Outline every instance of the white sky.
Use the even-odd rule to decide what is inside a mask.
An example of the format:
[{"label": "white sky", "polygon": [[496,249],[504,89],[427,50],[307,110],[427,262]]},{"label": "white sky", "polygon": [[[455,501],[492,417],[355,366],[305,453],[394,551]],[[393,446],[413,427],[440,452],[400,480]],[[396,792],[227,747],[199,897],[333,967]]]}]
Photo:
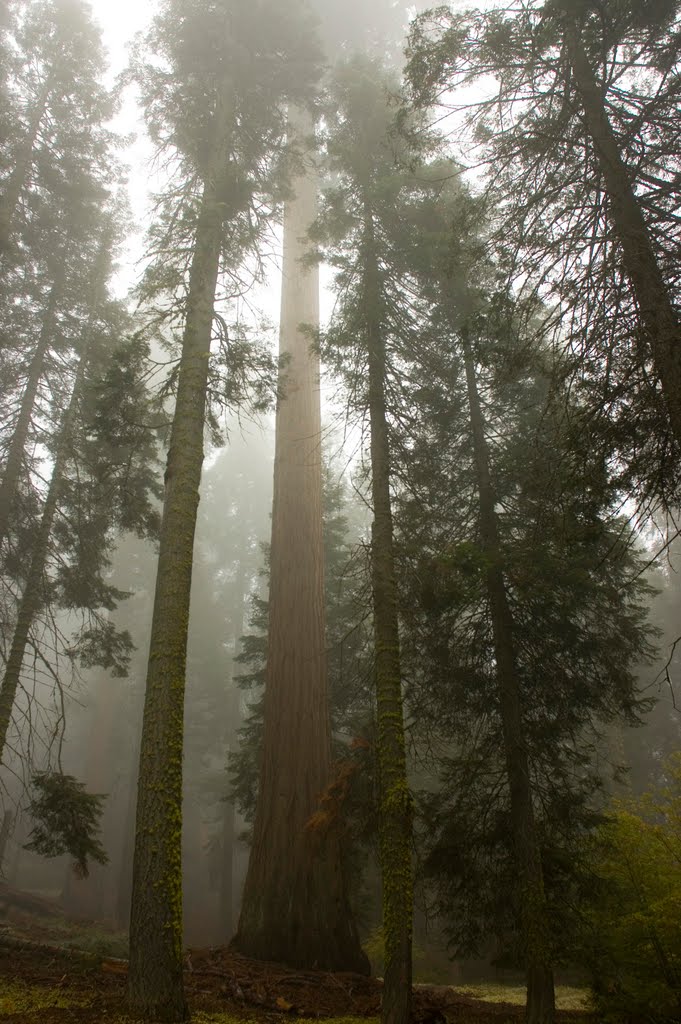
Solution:
[{"label": "white sky", "polygon": [[[114,283],[115,292],[123,299],[139,279],[142,269],[141,261],[144,253],[144,237],[150,221],[151,211],[150,196],[153,191],[162,187],[153,167],[153,148],[146,136],[144,123],[132,89],[128,89],[121,109],[112,126],[121,135],[133,137],[120,156],[128,168],[128,197],[132,215],[132,231],[119,261],[119,270]],[[136,34],[146,28],[158,8],[157,0],[90,0],[94,15],[102,31],[109,62],[108,82],[112,85],[117,75],[127,66],[128,46]],[[279,308],[279,279],[273,274],[267,288],[259,288],[255,301],[272,322],[278,322]],[[330,273],[322,268],[321,310],[322,322],[329,318],[333,304],[333,296],[330,290]],[[337,387],[328,380],[322,383],[323,416],[326,420],[339,412],[333,406],[333,394]],[[471,0],[471,6],[491,6],[500,0]]]},{"label": "white sky", "polygon": [[[132,213],[133,231],[121,260],[116,285],[117,290],[122,297],[135,282],[139,273],[136,263],[143,250],[143,236],[148,222],[150,182],[154,182],[151,164],[153,150],[145,135],[144,124],[132,90],[128,90],[122,107],[113,124],[114,129],[124,135],[133,134],[133,138],[121,155],[128,168],[128,195]],[[152,0],[90,0],[95,18],[101,28],[109,62],[108,84],[112,84],[116,77],[126,66],[128,45],[136,33],[145,29],[158,6]]]}]

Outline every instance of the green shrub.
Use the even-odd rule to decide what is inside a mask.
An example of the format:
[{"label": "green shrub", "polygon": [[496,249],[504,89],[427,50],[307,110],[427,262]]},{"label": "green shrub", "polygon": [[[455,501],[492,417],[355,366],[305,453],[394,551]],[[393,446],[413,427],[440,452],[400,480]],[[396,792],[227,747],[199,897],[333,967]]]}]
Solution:
[{"label": "green shrub", "polygon": [[596,1008],[605,1019],[645,1018],[660,1021],[681,1020],[681,759],[681,755],[669,763],[667,771],[668,785],[656,794],[649,794],[638,800],[618,801],[594,838],[592,852],[594,873],[597,881],[593,902],[587,913],[587,956],[593,979],[593,997]]}]

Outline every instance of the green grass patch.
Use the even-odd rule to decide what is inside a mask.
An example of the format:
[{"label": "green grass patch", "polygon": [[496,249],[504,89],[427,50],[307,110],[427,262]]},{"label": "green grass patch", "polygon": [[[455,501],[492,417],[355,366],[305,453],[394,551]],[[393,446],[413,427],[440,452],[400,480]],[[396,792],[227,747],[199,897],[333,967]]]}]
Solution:
[{"label": "green grass patch", "polygon": [[[501,983],[479,983],[479,984],[451,986],[457,992],[487,1002],[505,1002],[518,1005],[524,1005],[526,1001],[526,987],[519,985],[505,985]],[[562,1010],[571,1010],[589,1012],[591,1008],[588,989],[570,986],[557,985],[555,990],[556,994],[556,1008]]]},{"label": "green grass patch", "polygon": [[31,1013],[54,1008],[66,1009],[88,1007],[93,998],[85,993],[72,991],[67,988],[34,986],[19,982],[0,980],[0,1018],[5,1015],[24,1013]]}]

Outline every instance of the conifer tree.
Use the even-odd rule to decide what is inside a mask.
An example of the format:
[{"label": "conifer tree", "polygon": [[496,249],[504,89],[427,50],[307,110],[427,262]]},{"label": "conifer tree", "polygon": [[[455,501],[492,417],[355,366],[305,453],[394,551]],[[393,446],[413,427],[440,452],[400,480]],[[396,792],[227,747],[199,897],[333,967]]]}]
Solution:
[{"label": "conifer tree", "polygon": [[[558,950],[559,916],[546,891],[544,857],[553,837],[546,838],[546,807],[561,807],[573,830],[588,822],[588,805],[595,779],[585,775],[582,786],[572,778],[571,758],[586,760],[590,745],[584,734],[617,714],[634,720],[637,706],[634,666],[651,653],[643,601],[647,588],[642,582],[627,594],[609,593],[612,574],[636,576],[636,560],[628,551],[630,532],[614,541],[621,526],[609,521],[616,494],[598,449],[592,453],[570,426],[564,359],[539,345],[542,312],[532,303],[524,312],[507,294],[494,292],[495,270],[485,264],[480,212],[462,190],[450,187],[449,208],[444,197],[414,214],[414,233],[422,232],[421,283],[424,294],[433,299],[431,352],[414,382],[417,414],[409,449],[409,487],[400,500],[430,530],[420,508],[440,508],[439,540],[410,536],[408,521],[402,520],[406,549],[439,552],[418,569],[424,610],[430,607],[434,630],[412,663],[418,679],[431,659],[441,664],[445,689],[460,676],[463,690],[450,726],[464,745],[471,732],[480,745],[452,759],[453,805],[480,809],[471,780],[483,776],[488,786],[499,786],[497,771],[480,752],[501,745],[515,873],[514,903],[527,977],[527,1020],[539,1022],[555,1018],[552,969]],[[610,546],[608,568],[601,576],[592,569],[599,561],[581,545]],[[478,833],[481,848],[458,858],[458,864],[484,864],[488,840]],[[472,727],[466,708],[499,724],[494,740],[486,728]],[[589,600],[599,609],[595,637],[584,621]],[[450,608],[463,635],[456,641],[443,627]],[[462,821],[448,822],[446,810],[438,816],[449,843]],[[429,491],[444,471],[442,501]],[[579,582],[581,557],[591,568],[589,579]],[[420,601],[412,596],[403,603],[409,618]],[[443,712],[431,689],[426,699]],[[618,657],[613,657],[612,642],[619,643]],[[576,668],[582,650],[587,661]],[[437,366],[448,367],[440,379]]]},{"label": "conifer tree", "polygon": [[62,396],[61,365],[68,356],[74,320],[81,312],[80,282],[95,260],[101,232],[101,211],[108,191],[121,174],[111,159],[111,135],[103,126],[112,113],[112,99],[100,82],[105,69],[101,42],[87,9],[78,2],[48,1],[38,4],[15,3],[7,73],[12,83],[8,103],[13,112],[6,173],[0,184],[0,245],[3,274],[0,290],[0,331],[5,381],[12,381],[5,405],[8,415],[3,425],[6,453],[0,485],[0,541],[7,541],[14,510],[19,521],[28,517],[21,503],[27,488],[30,448],[51,417],[49,395]]},{"label": "conifer tree", "polygon": [[4,270],[16,262],[21,263],[28,254],[23,234],[35,211],[36,204],[49,202],[50,194],[67,194],[72,201],[78,196],[77,184],[69,178],[84,166],[92,166],[96,153],[111,135],[104,126],[112,111],[111,98],[101,84],[104,60],[99,35],[87,6],[79,0],[43,0],[39,3],[15,2],[11,30],[15,48],[10,59],[13,80],[12,105],[15,118],[9,138],[11,153],[0,187],[0,247]]},{"label": "conifer tree", "polygon": [[[594,416],[603,419],[630,475],[623,482],[646,503],[653,497],[671,505],[678,482],[679,395],[678,308],[675,209],[678,204],[678,97],[672,70],[678,58],[678,4],[672,1],[646,7],[627,3],[550,3],[522,4],[498,11],[457,13],[442,8],[417,20],[410,39],[408,73],[416,102],[430,103],[443,89],[454,90],[454,105],[462,111],[465,137],[490,161],[489,195],[498,227],[493,243],[510,279],[552,301],[556,316],[545,325],[570,341],[580,389]],[[457,87],[494,80],[495,101],[457,101]]]},{"label": "conifer tree", "polygon": [[[236,948],[254,957],[328,969],[365,971],[366,965],[349,907],[337,835],[332,831],[320,836],[307,826],[331,777],[331,752],[326,660],[322,526],[322,465],[318,354],[313,350],[311,330],[318,326],[319,283],[317,267],[302,264],[309,245],[305,235],[315,216],[317,180],[314,172],[307,168],[292,181],[295,197],[285,205],[284,248],[280,351],[286,359],[281,382],[282,393],[277,410],[269,597],[268,644],[262,758],[253,839],[238,931],[234,941]],[[312,119],[290,111],[288,125],[304,135],[312,132]],[[293,746],[289,739],[294,733],[299,741]]]},{"label": "conifer tree", "polygon": [[[329,261],[338,268],[336,317],[324,339],[324,354],[344,376],[355,411],[369,418],[369,467],[373,516],[370,562],[371,566],[376,699],[377,766],[380,799],[379,826],[385,955],[382,1019],[393,1024],[409,1020],[411,993],[411,942],[413,887],[411,856],[412,805],[407,776],[392,505],[399,381],[398,362],[411,359],[416,324],[413,307],[401,295],[409,270],[395,260],[401,238],[401,210],[420,189],[417,178],[406,169],[414,155],[390,131],[394,113],[389,101],[390,88],[378,63],[358,56],[338,68],[329,98],[327,147],[329,167],[337,179],[337,185],[325,191],[323,209],[313,232]],[[424,148],[432,140],[424,133]]]},{"label": "conifer tree", "polygon": [[[98,664],[124,675],[131,643],[127,634],[120,634],[97,609],[111,610],[123,595],[104,581],[115,528],[131,529],[144,534],[154,533],[157,523],[149,501],[157,495],[153,470],[153,447],[145,429],[141,429],[135,419],[147,408],[146,393],[134,379],[146,351],[135,342],[123,348],[118,333],[127,321],[125,312],[108,298],[106,290],[111,261],[112,232],[106,230],[90,280],[90,296],[80,338],[73,340],[75,355],[70,398],[50,444],[53,462],[37,528],[30,538],[29,562],[17,611],[10,648],[0,689],[0,757],[4,758],[7,735],[30,633],[47,599],[67,609],[83,609],[88,617],[79,636],[74,637],[69,653],[87,667]],[[58,551],[58,564],[47,587],[45,579],[51,553]],[[106,402],[106,411],[97,402]]]},{"label": "conifer tree", "polygon": [[[281,958],[300,964],[324,963],[339,968],[366,969],[366,965],[347,911],[337,845],[330,835],[322,856],[313,856],[304,837],[304,822],[314,813],[316,796],[329,782],[328,682],[323,652],[324,630],[321,501],[322,436],[320,431],[319,358],[312,341],[319,328],[319,281],[317,265],[304,260],[308,247],[304,239],[315,214],[318,170],[314,152],[313,119],[302,108],[292,108],[289,115],[290,136],[299,139],[307,153],[284,214],[284,261],[280,350],[287,362],[283,370],[276,431],[275,489],[271,551],[270,642],[268,657],[267,712],[262,766],[263,776],[243,904],[237,946],[252,955]],[[366,49],[383,53],[395,47],[407,11],[401,4],[387,0],[367,6],[355,1],[349,6],[336,0],[310,0],[325,56],[331,63],[342,53]],[[272,873],[271,847],[287,851],[282,861],[290,875],[290,893],[312,886],[319,896],[303,901],[291,896],[286,915],[281,912],[281,868]],[[292,728],[305,728],[307,738],[301,738],[301,756],[291,759],[289,739]],[[274,778],[283,796],[274,807],[270,804]],[[296,714],[297,706],[315,708],[314,717]]]},{"label": "conifer tree", "polygon": [[[100,663],[124,675],[130,639],[116,630],[106,617],[122,594],[105,582],[115,526],[153,534],[157,520],[148,502],[157,494],[151,439],[134,422],[146,419],[147,399],[137,378],[146,349],[137,341],[124,342],[131,323],[123,306],[110,298],[108,286],[123,216],[115,190],[121,174],[112,156],[112,137],[103,124],[112,112],[112,99],[101,83],[105,65],[101,42],[85,5],[57,0],[33,5],[18,2],[12,5],[7,52],[8,105],[15,113],[2,185],[0,232],[5,231],[0,289],[0,323],[5,401],[1,441],[3,460],[0,482],[0,540],[2,544],[2,580],[16,607],[8,618],[7,658],[0,697],[0,757],[7,764],[6,742],[27,646],[31,642],[60,687],[65,682],[61,665]],[[92,397],[104,385],[116,392],[110,404],[105,442]],[[85,621],[73,638],[61,634],[57,610],[78,611]]]},{"label": "conifer tree", "polygon": [[254,4],[239,0],[185,5],[169,0],[156,20],[147,41],[150,59],[138,58],[134,71],[141,84],[151,133],[174,156],[179,175],[161,205],[174,216],[155,230],[156,258],[146,279],[145,295],[165,302],[165,321],[182,327],[182,349],[176,373],[176,392],[165,478],[166,485],[150,646],[140,761],[131,920],[129,998],[136,1011],[153,1018],[176,1022],[187,1017],[182,984],[181,864],[182,747],[186,651],[193,554],[214,321],[222,328],[224,347],[233,360],[223,394],[237,402],[243,378],[233,371],[248,364],[247,350],[231,347],[224,318],[215,316],[216,289],[222,269],[233,288],[248,254],[257,259],[257,244],[263,225],[264,203],[277,199],[278,185],[273,168],[283,131],[285,102],[303,99],[315,72],[315,54],[297,12],[285,12],[266,0]]}]

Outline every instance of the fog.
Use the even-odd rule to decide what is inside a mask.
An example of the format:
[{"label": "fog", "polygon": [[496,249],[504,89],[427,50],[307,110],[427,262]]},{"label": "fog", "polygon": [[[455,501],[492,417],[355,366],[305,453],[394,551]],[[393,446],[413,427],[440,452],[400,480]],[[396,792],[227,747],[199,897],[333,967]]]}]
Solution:
[{"label": "fog", "polygon": [[[671,324],[678,323],[678,154],[668,136],[673,99],[656,80],[675,14],[653,27],[613,10],[598,75],[630,56],[608,114],[616,125],[606,160],[588,106],[596,26],[585,16],[586,58],[551,6],[484,4],[466,21],[459,2],[419,21],[428,4],[322,0],[111,3],[100,0],[11,0],[0,14],[0,602],[0,923],[12,940],[61,944],[129,962],[129,999],[148,1016],[157,1005],[144,988],[144,956],[161,965],[159,989],[175,992],[169,1019],[183,1020],[184,998],[170,983],[182,970],[182,949],[233,948],[254,960],[383,976],[389,993],[413,908],[415,980],[440,983],[549,977],[586,984],[597,971],[580,927],[597,917],[598,857],[628,813],[653,828],[673,827],[656,802],[677,789],[681,719],[679,430]],[[525,903],[542,917],[554,959],[540,960]],[[406,911],[392,881],[404,869]],[[402,945],[388,936],[395,919],[405,926]],[[534,44],[545,60],[533,79]],[[645,238],[646,273],[636,262]]]}]

